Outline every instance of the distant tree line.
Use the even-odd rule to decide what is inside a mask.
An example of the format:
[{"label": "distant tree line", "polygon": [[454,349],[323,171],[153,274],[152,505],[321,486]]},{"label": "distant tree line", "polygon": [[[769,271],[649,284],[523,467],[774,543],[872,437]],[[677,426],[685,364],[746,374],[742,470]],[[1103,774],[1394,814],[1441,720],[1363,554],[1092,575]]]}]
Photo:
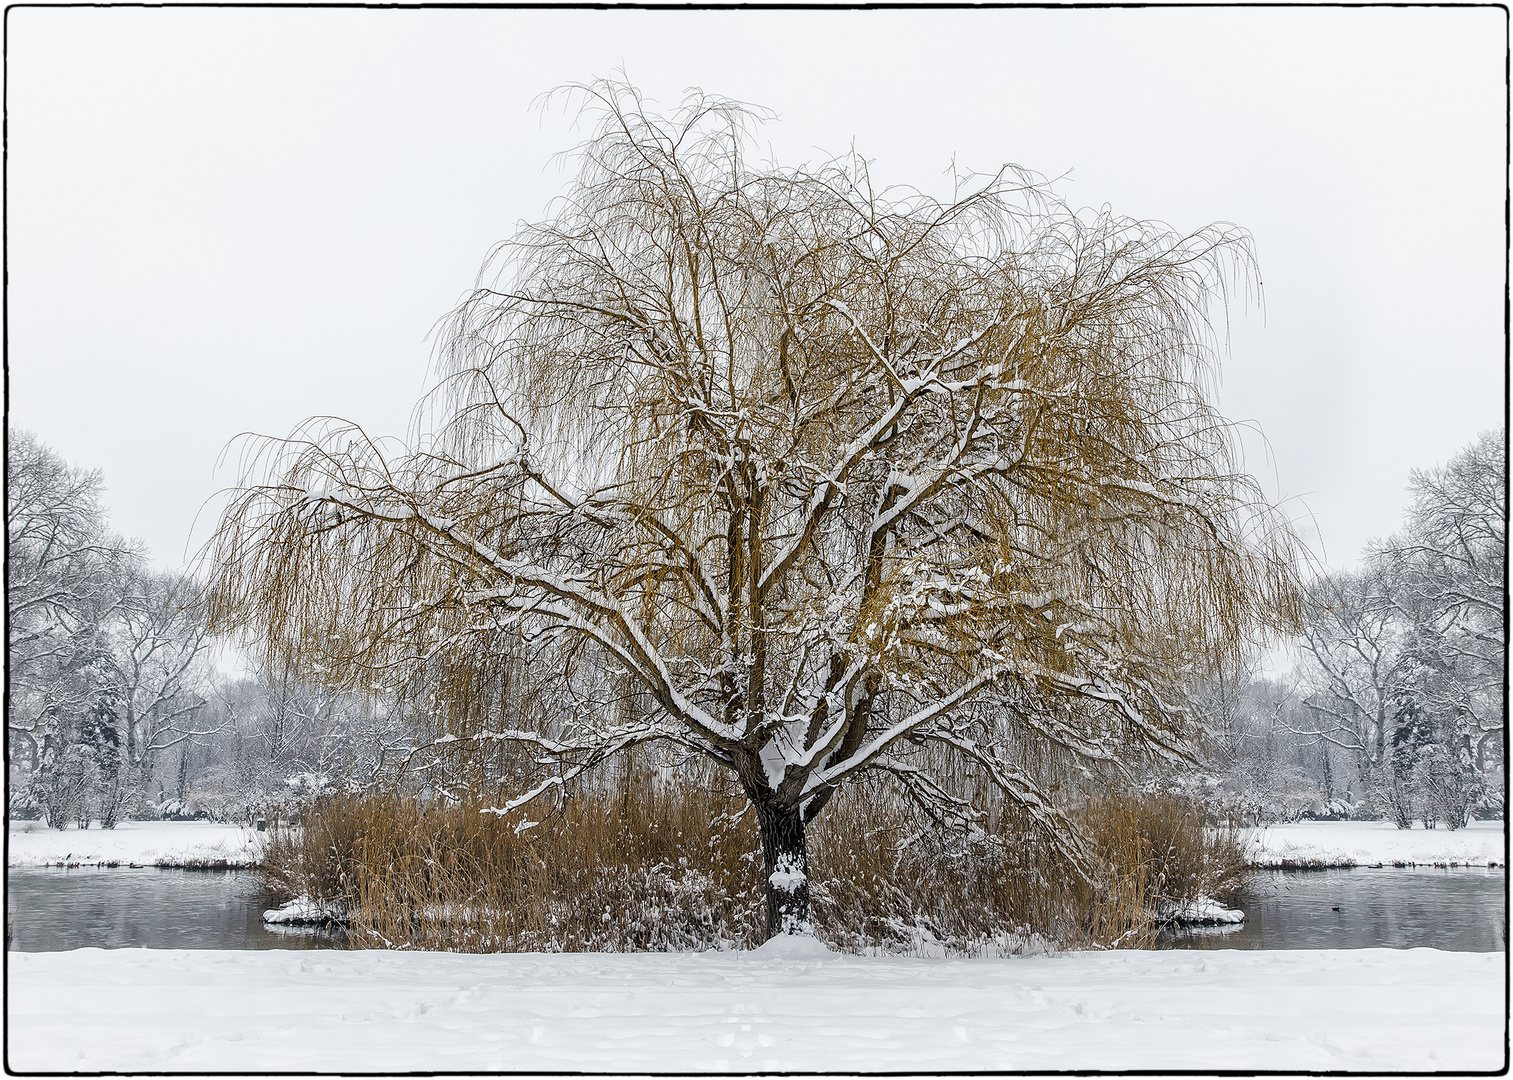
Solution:
[{"label": "distant tree line", "polygon": [[1501,816],[1505,809],[1505,666],[1506,466],[1504,433],[1485,433],[1439,468],[1413,472],[1404,529],[1370,546],[1357,569],[1324,575],[1314,583],[1300,645],[1301,663],[1289,676],[1253,679],[1215,692],[1211,706],[1218,720],[1223,787],[1233,805],[1250,818],[1293,818],[1300,815],[1386,817],[1405,828],[1414,822],[1458,828],[1474,815]]},{"label": "distant tree line", "polygon": [[112,827],[125,817],[171,815],[232,818],[279,811],[306,794],[373,767],[382,751],[370,752],[374,711],[363,701],[312,689],[292,679],[257,675],[230,679],[215,670],[197,585],[191,578],[152,570],[142,546],[109,531],[100,473],[74,467],[29,433],[13,429],[8,436],[9,481],[7,489],[9,645],[7,714],[10,817],[43,817],[49,824]]}]

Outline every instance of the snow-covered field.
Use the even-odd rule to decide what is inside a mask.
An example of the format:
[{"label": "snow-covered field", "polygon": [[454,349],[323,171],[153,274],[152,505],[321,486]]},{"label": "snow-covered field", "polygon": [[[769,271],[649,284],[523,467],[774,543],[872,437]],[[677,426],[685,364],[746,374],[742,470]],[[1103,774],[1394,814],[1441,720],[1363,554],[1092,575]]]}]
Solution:
[{"label": "snow-covered field", "polygon": [[9,1065],[12,1070],[235,1071],[581,1070],[678,1072],[1173,1069],[1426,1071],[1497,1070],[1503,1058],[1505,954],[1425,950],[1124,952],[977,960],[863,958],[817,953],[784,956],[765,949],[750,953],[465,955],[444,953],[96,950],[10,954]]},{"label": "snow-covered field", "polygon": [[[1256,866],[1280,866],[1284,861],[1336,866],[1410,864],[1479,866],[1504,864],[1504,823],[1478,821],[1461,830],[1398,830],[1390,822],[1302,822],[1269,826],[1250,832]],[[9,866],[96,865],[102,863],[178,866],[225,860],[230,867],[255,864],[264,835],[239,826],[202,822],[123,822],[113,830],[53,830],[38,822],[10,822]]]},{"label": "snow-covered field", "polygon": [[115,863],[124,866],[189,866],[202,865],[249,866],[258,863],[264,834],[239,826],[207,822],[125,821],[110,830],[52,829],[37,821],[9,822],[7,865],[20,867],[63,866],[92,866]]},{"label": "snow-covered field", "polygon": [[1303,822],[1274,825],[1253,831],[1249,837],[1253,846],[1252,862],[1257,866],[1308,865],[1338,867],[1411,865],[1418,866],[1473,866],[1506,865],[1503,821],[1476,821],[1459,830],[1414,828],[1400,831],[1391,822]]}]

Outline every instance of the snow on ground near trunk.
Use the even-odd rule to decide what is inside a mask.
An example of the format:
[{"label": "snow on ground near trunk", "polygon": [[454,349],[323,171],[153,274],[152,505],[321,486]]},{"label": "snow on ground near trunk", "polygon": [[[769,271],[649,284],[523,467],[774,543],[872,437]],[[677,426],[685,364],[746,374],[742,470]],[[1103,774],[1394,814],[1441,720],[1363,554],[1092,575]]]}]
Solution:
[{"label": "snow on ground near trunk", "polygon": [[68,865],[89,866],[114,863],[144,866],[224,865],[231,867],[257,864],[264,835],[240,826],[199,821],[125,821],[110,830],[51,829],[38,821],[9,822],[8,866],[27,867]]},{"label": "snow on ground near trunk", "polygon": [[9,954],[9,1067],[25,1071],[548,1071],[683,1072],[1172,1069],[1423,1071],[1500,1069],[1504,1065],[1505,954],[1429,950],[1135,951],[1002,959],[940,960],[748,953],[489,955],[393,952],[83,950]]},{"label": "snow on ground near trunk", "polygon": [[1404,864],[1423,866],[1448,865],[1474,866],[1505,865],[1503,821],[1475,821],[1466,827],[1452,831],[1442,827],[1430,831],[1419,826],[1403,831],[1390,822],[1318,822],[1271,825],[1248,833],[1255,848],[1251,860],[1256,866],[1275,867],[1290,864],[1338,866],[1364,866]]}]

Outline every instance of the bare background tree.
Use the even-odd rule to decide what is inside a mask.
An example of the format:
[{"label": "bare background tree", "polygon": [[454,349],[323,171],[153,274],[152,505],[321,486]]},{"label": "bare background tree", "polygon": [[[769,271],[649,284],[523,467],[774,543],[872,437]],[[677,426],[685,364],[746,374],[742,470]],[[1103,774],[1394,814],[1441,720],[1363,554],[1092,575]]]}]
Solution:
[{"label": "bare background tree", "polygon": [[209,683],[206,654],[209,644],[194,582],[137,568],[129,574],[112,644],[111,656],[116,726],[121,733],[121,752],[133,787],[145,794],[162,753],[214,731],[200,691]]},{"label": "bare background tree", "polygon": [[1312,588],[1310,613],[1301,639],[1308,659],[1310,690],[1303,703],[1315,722],[1298,724],[1298,729],[1352,755],[1361,782],[1367,791],[1375,788],[1391,756],[1391,720],[1395,659],[1395,628],[1389,606],[1380,602],[1385,586],[1379,574],[1369,567],[1359,574],[1337,574],[1320,579]]},{"label": "bare background tree", "polygon": [[[985,801],[962,789],[967,777],[1077,861],[1084,853],[1048,782],[1075,773],[1112,783],[1147,760],[1188,761],[1202,728],[1183,695],[1195,674],[1238,659],[1258,633],[1296,623],[1295,540],[1234,461],[1228,427],[1207,402],[1214,357],[1209,306],[1250,263],[1245,234],[1218,226],[1185,237],[1149,223],[1072,211],[1027,173],[962,178],[953,201],[879,190],[856,156],[798,170],[754,165],[748,155],[755,110],[697,93],[668,118],[646,114],[634,89],[603,82],[577,91],[598,125],[555,216],[496,248],[474,295],[448,323],[445,376],[412,449],[388,454],[351,425],[314,421],[291,439],[259,442],[214,543],[210,623],[219,632],[255,631],[270,657],[338,687],[390,691],[420,681],[449,738],[477,747],[520,746],[533,776],[490,809],[504,814],[640,743],[669,742],[734,772],[760,823],[770,935],[808,925],[805,828],[838,789],[868,770],[883,773],[942,822],[982,835]],[[479,694],[509,682],[529,693]]]}]

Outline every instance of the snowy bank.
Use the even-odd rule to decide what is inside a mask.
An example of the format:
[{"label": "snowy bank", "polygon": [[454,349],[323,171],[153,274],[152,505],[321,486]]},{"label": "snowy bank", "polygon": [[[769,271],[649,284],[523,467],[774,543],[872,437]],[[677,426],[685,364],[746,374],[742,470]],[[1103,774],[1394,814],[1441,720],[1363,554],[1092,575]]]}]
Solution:
[{"label": "snowy bank", "polygon": [[1236,925],[1244,922],[1246,917],[1243,911],[1229,908],[1210,897],[1200,896],[1181,905],[1163,903],[1159,906],[1156,915],[1161,921],[1193,926]]},{"label": "snowy bank", "polygon": [[1252,865],[1263,867],[1435,866],[1440,867],[1505,865],[1503,821],[1475,821],[1460,830],[1414,828],[1402,831],[1390,822],[1317,821],[1272,825],[1249,832]]},{"label": "snowy bank", "polygon": [[264,911],[260,920],[266,924],[295,926],[307,926],[346,922],[347,914],[344,908],[337,904],[323,902],[302,896],[294,899],[277,908]]},{"label": "snowy bank", "polygon": [[100,865],[233,868],[255,866],[260,860],[264,835],[240,826],[200,821],[124,821],[111,830],[52,829],[37,821],[8,822],[8,866],[17,867],[76,866],[96,867]]},{"label": "snowy bank", "polygon": [[1103,952],[998,960],[931,960],[842,956],[817,951],[678,954],[460,954],[389,952],[83,950],[9,954],[9,1066],[21,1071],[482,1071],[749,1072],[763,1070],[873,1071],[1126,1069],[1431,1071],[1500,1069],[1503,1064],[1505,954],[1416,950]]}]

